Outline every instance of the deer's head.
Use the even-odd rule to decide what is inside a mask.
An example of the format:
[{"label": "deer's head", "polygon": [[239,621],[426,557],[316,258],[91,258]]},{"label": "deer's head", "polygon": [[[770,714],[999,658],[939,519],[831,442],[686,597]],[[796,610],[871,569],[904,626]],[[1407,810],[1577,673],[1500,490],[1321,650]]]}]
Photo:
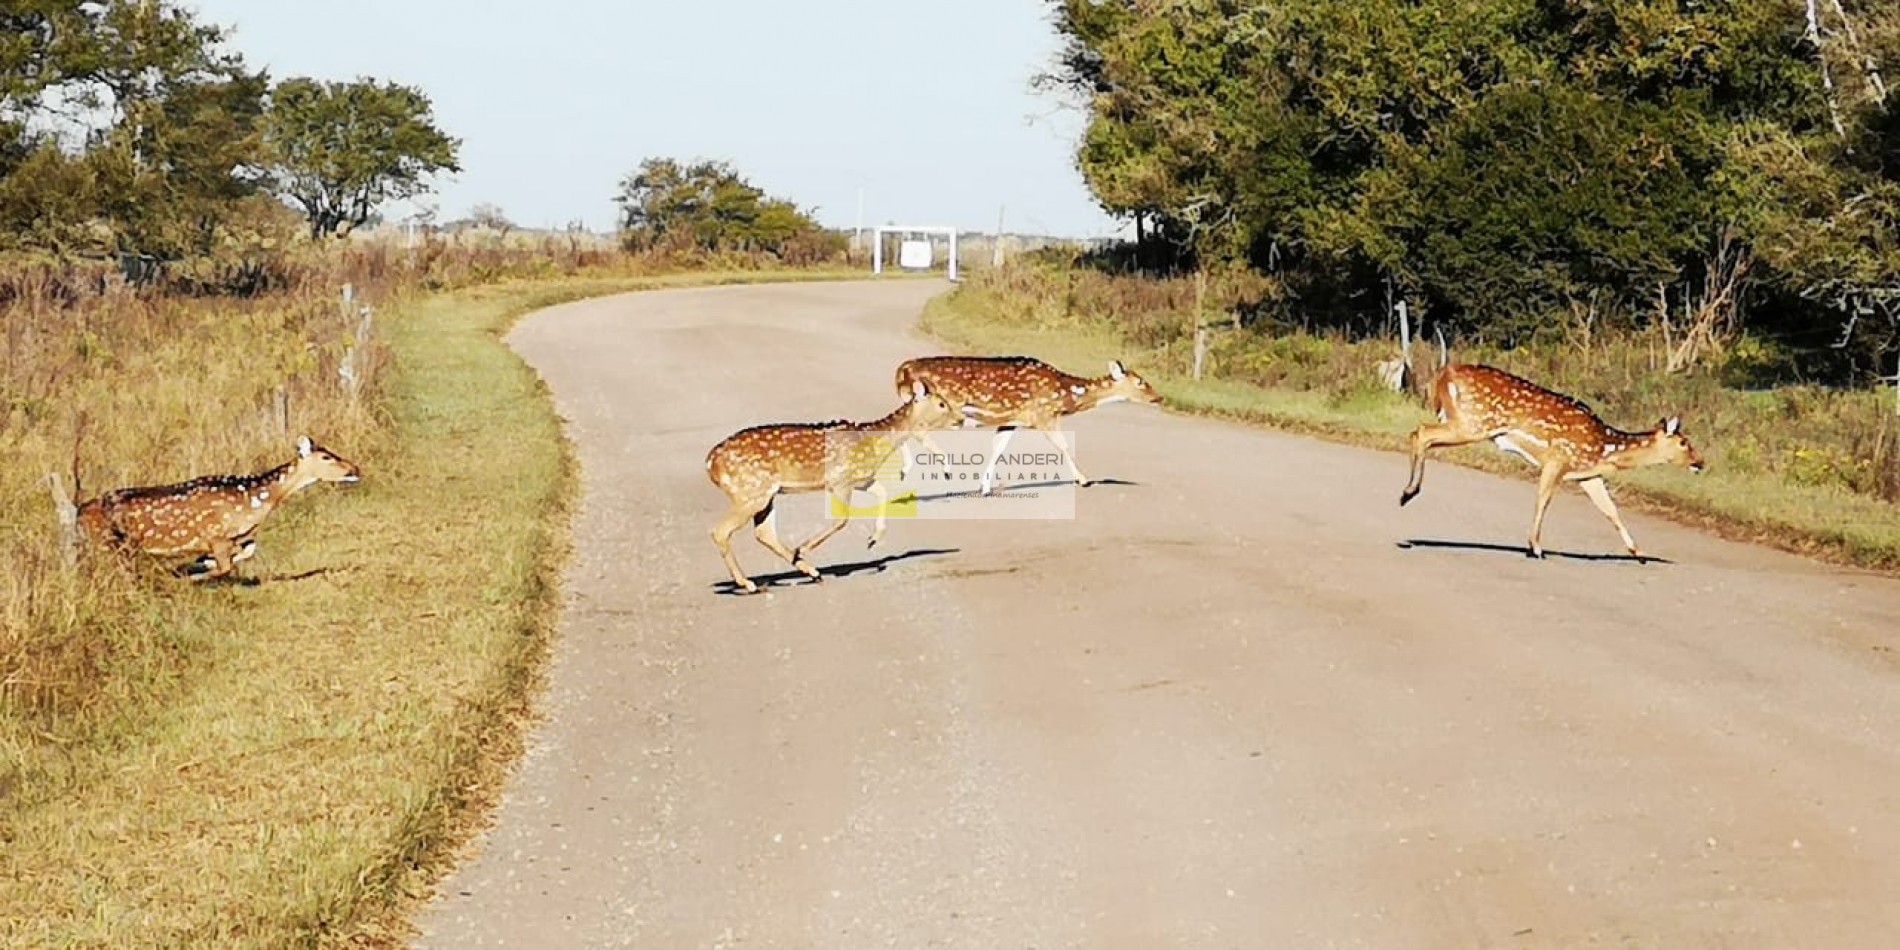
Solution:
[{"label": "deer's head", "polygon": [[1659,422],[1656,428],[1650,435],[1650,444],[1655,462],[1686,467],[1699,474],[1704,468],[1704,461],[1682,431],[1680,418],[1672,416]]},{"label": "deer's head", "polygon": [[941,396],[932,391],[922,382],[913,382],[912,390],[906,398],[903,416],[906,428],[912,431],[923,431],[949,428],[961,424],[965,415]]},{"label": "deer's head", "polygon": [[314,443],[307,435],[299,438],[297,445],[298,456],[292,467],[291,480],[294,485],[302,486],[321,482],[354,483],[360,479],[360,468],[355,464]]},{"label": "deer's head", "polygon": [[1102,402],[1127,401],[1143,404],[1159,405],[1163,403],[1161,395],[1138,374],[1126,369],[1119,359],[1109,363],[1109,373],[1102,381]]}]

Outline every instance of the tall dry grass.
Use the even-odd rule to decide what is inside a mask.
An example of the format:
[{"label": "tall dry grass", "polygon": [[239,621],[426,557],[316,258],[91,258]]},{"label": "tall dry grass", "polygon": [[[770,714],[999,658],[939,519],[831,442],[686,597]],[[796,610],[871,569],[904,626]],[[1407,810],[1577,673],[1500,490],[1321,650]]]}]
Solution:
[{"label": "tall dry grass", "polygon": [[[49,473],[79,483],[82,499],[114,487],[171,483],[200,475],[256,472],[286,461],[301,433],[356,461],[373,460],[385,442],[383,372],[389,356],[378,331],[359,346],[360,306],[378,307],[412,293],[450,290],[501,281],[577,276],[632,277],[688,270],[762,270],[776,263],[766,255],[634,255],[588,235],[474,233],[407,240],[395,234],[324,245],[297,245],[269,255],[179,264],[145,286],[128,286],[113,263],[0,261],[0,522],[7,526],[0,544],[0,751],[17,764],[36,743],[69,741],[114,711],[137,710],[163,692],[188,651],[200,602],[150,578],[154,565],[88,556],[69,572],[62,561]],[[299,498],[277,517],[292,517],[313,499]],[[340,288],[353,287],[356,305],[345,307]],[[340,373],[347,363],[357,380],[353,388]]]},{"label": "tall dry grass", "polygon": [[[162,684],[192,626],[192,603],[143,581],[137,562],[87,556],[70,572],[63,561],[48,474],[56,474],[87,497],[113,487],[169,483],[204,474],[253,472],[286,461],[296,435],[306,433],[346,454],[370,449],[376,438],[383,350],[373,337],[362,347],[354,339],[360,317],[344,311],[338,289],[352,262],[339,259],[297,267],[294,281],[281,290],[250,297],[180,296],[168,287],[128,288],[104,267],[27,263],[0,269],[0,320],[4,325],[4,354],[0,356],[0,455],[0,511],[10,528],[0,540],[0,557],[6,564],[0,610],[0,738],[15,755],[36,736],[67,737],[111,696],[124,709],[150,697],[140,684]],[[352,397],[338,373],[348,359],[361,383]]]},{"label": "tall dry grass", "polygon": [[[150,286],[126,287],[107,266],[0,261],[0,558],[0,943],[11,945],[186,946],[395,945],[385,908],[422,888],[494,778],[545,640],[560,506],[571,483],[554,417],[531,373],[500,342],[499,331],[522,310],[562,300],[660,285],[822,276],[774,269],[769,258],[728,256],[686,263],[552,236],[363,239],[169,268]],[[245,572],[264,583],[244,587],[191,585],[146,560],[91,555],[66,568],[45,475],[79,468],[85,493],[207,474],[257,471],[286,460],[300,432],[364,465],[361,485],[312,489],[272,517]],[[346,282],[377,314],[366,344],[338,292]],[[646,278],[692,264],[719,272]]]}]

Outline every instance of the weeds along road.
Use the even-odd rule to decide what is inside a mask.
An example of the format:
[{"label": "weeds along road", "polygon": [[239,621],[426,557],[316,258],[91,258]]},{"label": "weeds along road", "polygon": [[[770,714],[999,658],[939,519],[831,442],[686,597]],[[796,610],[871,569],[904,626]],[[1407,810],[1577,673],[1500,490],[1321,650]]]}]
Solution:
[{"label": "weeds along road", "polygon": [[[899,360],[936,350],[908,328],[936,284],[896,282],[655,292],[564,306],[527,319],[510,340],[545,376],[580,451],[584,486],[562,635],[540,726],[491,830],[419,920],[426,947],[1480,947],[1549,946],[1890,948],[1900,943],[1900,585],[1634,516],[1630,529],[1665,565],[1565,556],[1621,552],[1614,532],[1574,489],[1553,504],[1542,564],[1522,557],[1534,486],[1434,463],[1419,501],[1400,512],[1404,458],[1121,404],[1073,420],[1090,476],[1129,481],[1085,490],[1073,522],[894,521],[883,546],[867,555],[856,524],[815,558],[838,577],[745,599],[715,592],[726,575],[706,533],[727,504],[702,469],[708,447],[750,423],[879,417],[895,404],[890,377]],[[800,540],[819,522],[816,497],[781,514],[781,534]],[[753,576],[788,571],[742,531],[735,546]]]}]

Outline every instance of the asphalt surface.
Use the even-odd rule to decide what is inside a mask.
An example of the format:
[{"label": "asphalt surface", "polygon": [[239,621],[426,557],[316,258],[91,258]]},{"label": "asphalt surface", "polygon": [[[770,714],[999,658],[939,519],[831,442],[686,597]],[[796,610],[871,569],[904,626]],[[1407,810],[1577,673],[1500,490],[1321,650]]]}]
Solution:
[{"label": "asphalt surface", "polygon": [[[1124,404],[1074,419],[1084,470],[1115,482],[1083,491],[1074,521],[895,521],[877,550],[855,524],[815,557],[830,579],[806,586],[743,531],[734,540],[747,571],[783,579],[757,597],[733,596],[707,533],[727,503],[702,469],[708,447],[751,423],[878,417],[895,405],[890,373],[902,359],[936,351],[910,329],[921,304],[943,285],[895,281],[650,293],[566,305],[528,318],[509,339],[549,382],[582,459],[584,492],[545,716],[489,830],[418,920],[421,947],[1741,947],[1894,948],[1900,932],[1900,584],[1630,515],[1631,532],[1662,564],[1624,561],[1614,530],[1572,489],[1559,496],[1544,530],[1549,561],[1522,556],[1535,486],[1438,464],[1410,508],[1398,509],[1405,458]],[[816,498],[783,514],[780,534],[797,541],[820,523]]]}]

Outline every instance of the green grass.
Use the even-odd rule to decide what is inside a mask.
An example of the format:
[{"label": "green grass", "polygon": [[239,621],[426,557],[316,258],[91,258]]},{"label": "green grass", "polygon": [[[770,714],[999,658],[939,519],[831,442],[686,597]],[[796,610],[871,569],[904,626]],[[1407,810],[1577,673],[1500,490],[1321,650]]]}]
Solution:
[{"label": "green grass", "polygon": [[[1193,380],[1175,342],[1136,341],[1104,320],[1036,312],[1042,305],[977,283],[931,301],[921,327],[958,352],[1031,354],[1077,372],[1099,373],[1106,360],[1122,358],[1160,389],[1173,410],[1234,419],[1367,447],[1404,452],[1410,430],[1430,417],[1419,399],[1380,390],[1369,383],[1371,357],[1355,380],[1322,389],[1267,385],[1224,377]],[[1820,478],[1821,484],[1794,484],[1786,473],[1761,470],[1734,458],[1735,464],[1715,464],[1701,476],[1674,469],[1642,469],[1614,478],[1623,508],[1645,510],[1740,540],[1753,541],[1839,563],[1883,571],[1900,570],[1900,507]],[[1752,448],[1772,425],[1799,429],[1781,410],[1744,412],[1736,406],[1754,399],[1703,400],[1715,419],[1690,415],[1690,425],[1715,429]],[[1480,445],[1433,454],[1456,464],[1531,480],[1534,474],[1520,461]],[[1332,373],[1351,356],[1351,346],[1308,337],[1287,344],[1314,350],[1306,368]],[[1274,361],[1232,346],[1224,353],[1228,366]],[[1393,495],[1403,487],[1403,462],[1395,460]],[[1705,454],[1730,462],[1727,452],[1712,453],[1706,435],[1697,441]]]},{"label": "green grass", "polygon": [[108,649],[98,715],[66,714],[13,738],[0,795],[0,945],[99,947],[393,945],[403,939],[402,910],[421,896],[501,783],[550,642],[566,518],[576,485],[573,463],[539,379],[499,339],[521,313],[568,300],[635,289],[860,275],[746,272],[631,279],[572,279],[485,287],[387,305],[381,323],[391,354],[382,434],[331,447],[363,465],[361,484],[302,495],[263,528],[259,557],[245,566],[258,586],[189,586],[145,572],[121,579],[129,627],[152,639],[135,669],[115,669]]}]

